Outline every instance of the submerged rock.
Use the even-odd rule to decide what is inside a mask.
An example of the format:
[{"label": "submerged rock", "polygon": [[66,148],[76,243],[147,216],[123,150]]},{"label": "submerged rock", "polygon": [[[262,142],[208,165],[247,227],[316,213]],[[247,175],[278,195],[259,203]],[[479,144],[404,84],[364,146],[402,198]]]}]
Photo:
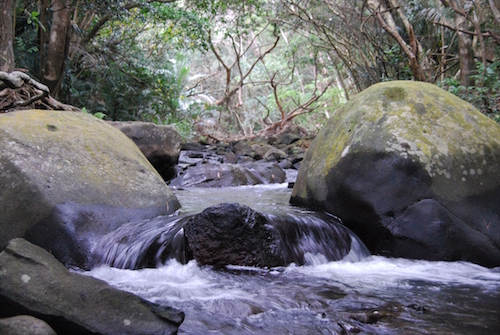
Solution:
[{"label": "submerged rock", "polygon": [[25,110],[0,115],[0,214],[0,250],[4,249],[11,238],[22,237],[48,250],[59,260],[67,266],[86,267],[94,244],[99,237],[115,229],[124,223],[171,213],[180,207],[179,202],[160,176],[132,141],[121,132],[108,124],[88,114],[59,111]]},{"label": "submerged rock", "polygon": [[454,261],[465,260],[491,267],[500,266],[500,155],[500,126],[483,115],[469,104],[431,84],[400,81],[377,84],[359,94],[336,112],[315,139],[302,163],[290,203],[323,209],[340,217],[345,225],[353,230],[373,253],[399,257]]},{"label": "submerged rock", "polygon": [[273,215],[256,211],[247,206],[234,203],[225,203],[207,208],[197,215],[172,216],[163,216],[151,220],[135,221],[124,225],[103,237],[95,249],[93,266],[106,265],[126,269],[136,269],[161,266],[171,259],[175,259],[183,265],[194,258],[200,265],[212,265],[218,267],[228,265],[263,267],[285,266],[294,263],[298,265],[320,263],[344,259],[354,261],[367,257],[369,253],[359,240],[335,218],[329,216],[310,213],[302,214]]},{"label": "submerged rock", "polygon": [[175,334],[184,317],[183,313],[172,308],[157,305],[144,300],[130,293],[118,290],[101,280],[71,272],[60,263],[48,252],[22,239],[13,239],[0,255],[0,317],[6,317],[18,314],[29,314],[45,321],[59,334]]}]

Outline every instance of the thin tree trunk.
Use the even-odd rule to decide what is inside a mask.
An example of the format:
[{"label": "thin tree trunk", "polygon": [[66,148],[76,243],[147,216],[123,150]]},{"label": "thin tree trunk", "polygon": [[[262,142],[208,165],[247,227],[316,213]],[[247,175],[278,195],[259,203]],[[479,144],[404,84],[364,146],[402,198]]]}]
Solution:
[{"label": "thin tree trunk", "polygon": [[470,78],[471,71],[474,67],[474,62],[471,38],[463,31],[463,29],[467,19],[467,13],[463,10],[464,6],[462,0],[458,3],[454,0],[441,0],[444,6],[452,8],[455,13],[455,28],[457,31],[457,39],[459,51],[460,79],[461,86],[468,87],[474,84],[473,83]]},{"label": "thin tree trunk", "polygon": [[57,96],[57,93],[61,80],[67,55],[68,29],[69,31],[70,15],[69,0],[55,0],[52,7],[53,11],[51,32],[50,33],[49,47],[46,61],[43,81],[49,88],[54,96]]},{"label": "thin tree trunk", "polygon": [[[375,17],[386,32],[393,37],[403,50],[409,59],[409,63],[414,79],[418,81],[426,81],[419,59],[419,45],[414,35],[413,28],[409,22],[407,27],[409,38],[409,44],[402,38],[398,31],[398,28],[391,13],[380,0],[368,0],[367,3],[370,8],[374,13]],[[397,5],[397,1],[392,1],[392,5]]]},{"label": "thin tree trunk", "polygon": [[44,71],[45,61],[47,50],[46,44],[47,42],[47,31],[48,27],[47,20],[47,15],[48,5],[47,0],[41,0],[40,3],[39,14],[40,12],[40,24],[38,28],[39,44],[40,63],[39,72],[39,78],[44,78]]},{"label": "thin tree trunk", "polygon": [[[470,76],[471,69],[473,66],[473,60],[471,46],[471,41],[469,37],[465,33],[458,31],[457,37],[459,52],[460,74],[460,80],[461,86],[469,87],[471,83]],[[465,21],[465,18],[456,13],[456,19],[457,29],[460,29]]]},{"label": "thin tree trunk", "polygon": [[336,63],[333,63],[339,83],[341,87],[344,92],[346,100],[350,100],[350,98],[348,90],[345,84],[339,69]]},{"label": "thin tree trunk", "polygon": [[499,26],[500,24],[500,1],[490,0],[489,0],[489,4],[494,15],[496,21]]},{"label": "thin tree trunk", "polygon": [[2,0],[0,3],[0,65],[0,71],[9,72],[13,70],[15,66],[15,62],[13,48],[13,41],[14,37],[13,28],[13,0]]}]

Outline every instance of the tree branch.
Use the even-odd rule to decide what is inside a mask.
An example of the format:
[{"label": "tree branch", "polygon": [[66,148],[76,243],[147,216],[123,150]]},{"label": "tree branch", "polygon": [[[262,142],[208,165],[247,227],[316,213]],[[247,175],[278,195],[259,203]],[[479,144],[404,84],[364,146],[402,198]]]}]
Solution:
[{"label": "tree branch", "polygon": [[[249,76],[257,64],[268,54],[276,47],[281,37],[278,35],[275,40],[271,47],[258,57],[252,64],[245,74],[242,75],[237,85],[226,93],[223,97],[214,103],[215,105],[219,106],[223,105],[228,102],[228,101],[244,84],[245,79]],[[230,79],[230,71],[231,69],[225,66],[227,73],[228,79]],[[215,54],[219,61],[221,61],[221,57]]]},{"label": "tree branch", "polygon": [[[99,31],[113,16],[111,13],[107,13],[99,19],[95,25],[91,29],[84,37],[82,40],[82,45],[86,45],[96,36]],[[139,7],[143,4],[142,3],[136,2],[128,2],[123,7],[124,10],[128,10]],[[148,3],[171,3],[177,0],[149,0]]]}]

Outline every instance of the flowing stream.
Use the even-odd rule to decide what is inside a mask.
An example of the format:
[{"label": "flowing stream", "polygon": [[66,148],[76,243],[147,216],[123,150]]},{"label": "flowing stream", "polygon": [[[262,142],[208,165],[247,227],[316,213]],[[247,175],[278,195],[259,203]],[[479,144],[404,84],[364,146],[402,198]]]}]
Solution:
[{"label": "flowing stream", "polygon": [[[174,259],[163,259],[159,267],[129,270],[100,265],[87,274],[106,281],[117,288],[132,292],[150,301],[175,307],[185,312],[186,318],[179,330],[180,334],[431,334],[500,334],[500,268],[488,269],[468,262],[433,262],[416,260],[390,259],[378,256],[363,257],[363,246],[354,244],[353,250],[343,260],[328,262],[323,255],[309,253],[304,257],[306,265],[264,269],[232,266],[216,270],[209,267],[201,267],[191,260],[184,264]],[[247,205],[258,211],[273,214],[309,215],[306,211],[288,205],[291,190],[283,185],[248,186],[218,189],[197,189],[175,190],[176,195],[183,206],[178,212],[179,216],[197,213],[210,206],[225,202],[236,202]],[[132,258],[124,257],[124,263],[137,261]],[[124,253],[130,255],[137,251],[131,250]]]}]

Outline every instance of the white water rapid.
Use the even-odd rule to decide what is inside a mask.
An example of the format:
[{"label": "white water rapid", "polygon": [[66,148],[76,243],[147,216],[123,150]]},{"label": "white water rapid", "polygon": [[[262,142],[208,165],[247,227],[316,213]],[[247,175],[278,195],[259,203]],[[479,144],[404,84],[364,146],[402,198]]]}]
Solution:
[{"label": "white water rapid", "polygon": [[[500,334],[500,268],[490,269],[466,262],[435,262],[388,258],[373,256],[360,259],[358,252],[352,251],[342,261],[327,262],[325,256],[308,254],[304,257],[307,265],[265,269],[230,266],[221,270],[198,266],[194,260],[183,265],[172,259],[160,267],[137,270],[124,270],[102,265],[85,274],[105,280],[115,287],[132,292],[148,300],[180,309],[186,313],[186,318],[179,330],[180,334],[433,334]],[[258,211],[274,214],[304,212],[287,205],[291,191],[284,184],[220,189],[189,189],[175,192],[183,206],[179,214],[196,213],[210,206],[223,202],[238,202],[249,206]]]}]

